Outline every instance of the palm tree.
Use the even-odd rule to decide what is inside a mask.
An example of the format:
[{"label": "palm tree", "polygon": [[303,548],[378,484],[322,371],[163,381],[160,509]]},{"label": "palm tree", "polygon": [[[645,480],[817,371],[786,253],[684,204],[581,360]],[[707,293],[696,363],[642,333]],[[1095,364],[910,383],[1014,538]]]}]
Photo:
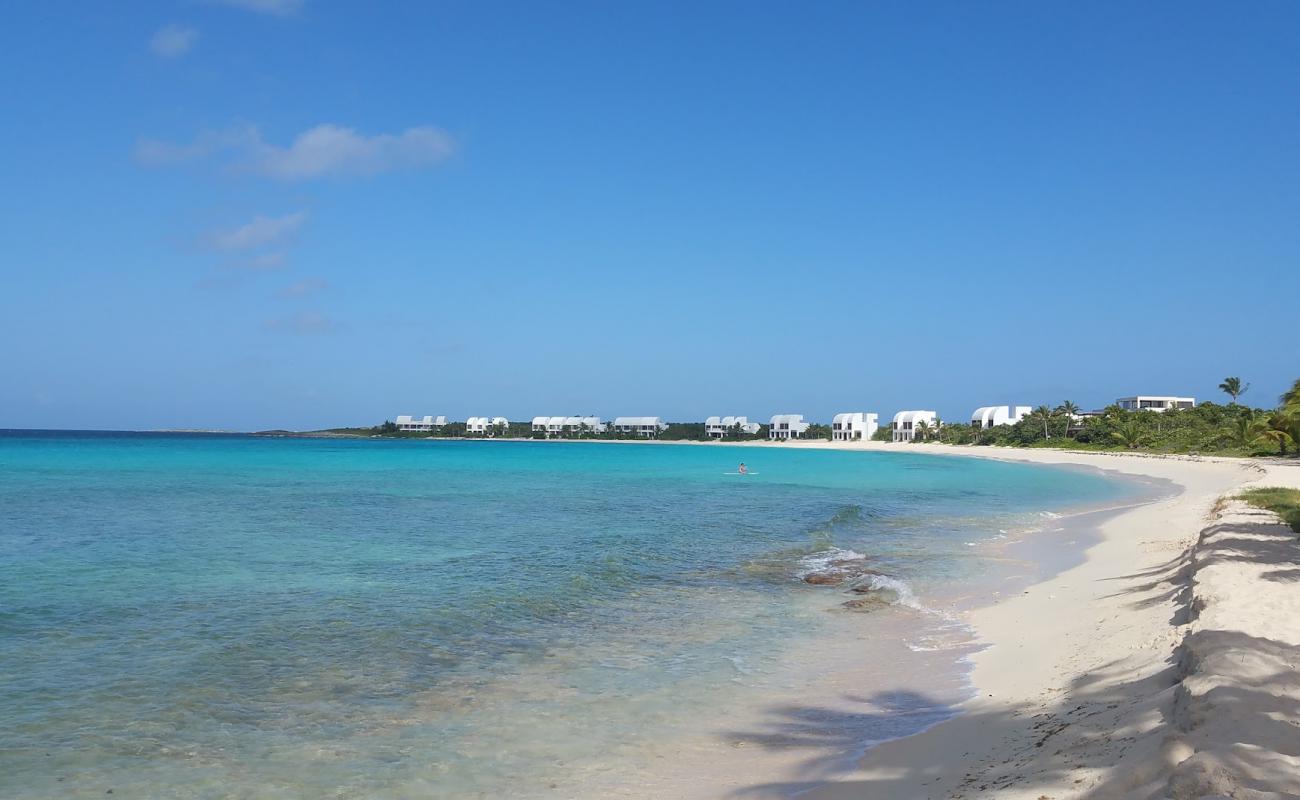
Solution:
[{"label": "palm tree", "polygon": [[1044,428],[1044,435],[1045,439],[1050,439],[1050,435],[1049,424],[1053,417],[1053,412],[1051,408],[1045,405],[1041,405],[1033,411],[1033,416],[1042,421]]},{"label": "palm tree", "polygon": [[[1270,425],[1287,433],[1293,445],[1300,444],[1300,379],[1297,379],[1289,390],[1281,396],[1279,409],[1270,419]],[[1285,448],[1286,441],[1278,441],[1280,447]]]},{"label": "palm tree", "polygon": [[1289,415],[1300,417],[1300,379],[1296,379],[1291,388],[1280,397],[1280,401],[1279,412]]},{"label": "palm tree", "polygon": [[1276,444],[1279,448],[1279,455],[1286,456],[1288,445],[1295,446],[1297,441],[1289,429],[1291,421],[1279,413],[1272,416],[1265,427],[1260,430],[1255,440],[1260,443],[1269,443]]},{"label": "palm tree", "polygon": [[931,427],[928,422],[923,420],[916,423],[914,431],[914,438],[918,439],[922,441],[927,441],[931,432]]},{"label": "palm tree", "polygon": [[1135,449],[1148,441],[1149,435],[1136,417],[1126,417],[1120,421],[1116,428],[1111,434],[1111,438],[1130,449]]},{"label": "palm tree", "polygon": [[1238,417],[1233,424],[1231,439],[1235,443],[1244,448],[1254,443],[1259,437],[1265,423],[1257,417],[1253,411],[1248,411]]},{"label": "palm tree", "polygon": [[1232,404],[1236,404],[1239,397],[1247,391],[1249,387],[1248,383],[1243,385],[1239,377],[1228,377],[1217,387],[1230,396]]},{"label": "palm tree", "polygon": [[1071,401],[1067,400],[1057,407],[1056,412],[1066,418],[1065,434],[1068,439],[1071,424],[1081,409]]}]

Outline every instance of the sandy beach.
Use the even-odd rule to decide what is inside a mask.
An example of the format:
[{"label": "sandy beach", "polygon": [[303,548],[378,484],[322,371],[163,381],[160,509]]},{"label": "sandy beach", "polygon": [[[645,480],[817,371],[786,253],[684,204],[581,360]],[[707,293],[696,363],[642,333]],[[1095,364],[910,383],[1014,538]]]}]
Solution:
[{"label": "sandy beach", "polygon": [[[1170,481],[1179,494],[1112,515],[1100,525],[1100,541],[1087,550],[1085,562],[1010,598],[1000,597],[971,612],[969,620],[986,647],[973,656],[972,680],[979,695],[964,705],[962,714],[921,734],[871,748],[848,775],[800,796],[823,799],[993,797],[1057,800],[1064,798],[1270,798],[1300,796],[1300,599],[1293,590],[1300,577],[1300,546],[1294,533],[1272,515],[1225,498],[1250,485],[1300,486],[1300,464],[1246,460],[874,443],[803,442],[783,446],[960,455],[1090,467]],[[743,796],[781,796],[801,788],[796,782],[745,788]]]}]

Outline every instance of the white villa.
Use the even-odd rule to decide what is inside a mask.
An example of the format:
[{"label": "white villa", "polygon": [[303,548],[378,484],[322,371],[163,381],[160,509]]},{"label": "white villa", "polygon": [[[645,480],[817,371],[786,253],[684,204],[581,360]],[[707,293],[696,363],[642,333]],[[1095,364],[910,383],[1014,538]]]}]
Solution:
[{"label": "white villa", "polygon": [[832,439],[840,441],[859,440],[870,440],[878,429],[878,414],[866,412],[845,412],[834,415],[832,423]]},{"label": "white villa", "polygon": [[1179,409],[1186,409],[1195,407],[1195,398],[1189,397],[1161,396],[1133,396],[1118,399],[1115,403],[1123,409],[1131,411],[1146,410],[1161,412],[1174,408]]},{"label": "white villa", "polygon": [[778,414],[772,416],[769,423],[769,439],[774,440],[786,440],[794,438],[802,438],[811,423],[805,422],[802,414]]},{"label": "white villa", "polygon": [[502,432],[508,427],[509,423],[507,419],[503,417],[469,417],[466,422],[466,432],[470,434],[484,434]]},{"label": "white villa", "polygon": [[641,416],[643,417],[617,417],[613,420],[612,427],[615,432],[625,434],[635,434],[642,437],[655,438],[669,426],[658,417]]},{"label": "white villa", "polygon": [[431,431],[446,425],[448,421],[444,415],[434,416],[426,415],[420,419],[416,419],[411,415],[397,415],[395,423],[399,431]]},{"label": "white villa", "polygon": [[607,428],[606,424],[597,416],[569,416],[564,419],[564,429],[566,433],[573,434],[580,434],[585,432],[596,433],[604,433]]},{"label": "white villa", "polygon": [[750,435],[758,433],[761,429],[761,424],[749,422],[746,416],[709,416],[705,422],[705,431],[708,436],[715,439],[721,439],[733,428],[738,426],[741,432]]},{"label": "white villa", "polygon": [[892,440],[896,442],[913,440],[915,433],[915,429],[920,423],[924,422],[933,429],[937,422],[937,412],[929,410],[911,410],[909,411],[900,411],[894,415],[892,425]]},{"label": "white villa", "polygon": [[971,424],[976,427],[983,428],[991,428],[995,426],[1014,424],[1033,412],[1030,406],[993,406],[977,408],[971,415]]},{"label": "white villa", "polygon": [[560,436],[580,434],[584,432],[599,433],[605,432],[606,426],[597,416],[549,416],[539,416],[532,419],[532,432],[537,433],[543,433],[549,438]]}]

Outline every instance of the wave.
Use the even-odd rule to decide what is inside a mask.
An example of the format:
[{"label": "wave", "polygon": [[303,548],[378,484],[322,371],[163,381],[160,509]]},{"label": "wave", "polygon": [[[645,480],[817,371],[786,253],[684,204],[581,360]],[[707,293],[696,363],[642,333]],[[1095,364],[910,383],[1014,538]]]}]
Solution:
[{"label": "wave", "polygon": [[853,574],[859,572],[855,567],[866,561],[867,556],[852,550],[835,547],[808,554],[799,559],[795,576],[802,581],[815,574],[842,573],[846,578]]},{"label": "wave", "polygon": [[863,576],[850,588],[852,592],[866,596],[878,602],[890,605],[902,606],[919,611],[930,610],[921,603],[908,583],[901,579],[877,573],[871,573]]},{"label": "wave", "polygon": [[850,549],[832,546],[803,556],[798,561],[795,577],[805,583],[824,586],[837,586],[857,596],[845,603],[845,607],[860,610],[886,606],[901,606],[920,611],[926,611],[907,581],[870,569],[867,565],[869,556]]}]

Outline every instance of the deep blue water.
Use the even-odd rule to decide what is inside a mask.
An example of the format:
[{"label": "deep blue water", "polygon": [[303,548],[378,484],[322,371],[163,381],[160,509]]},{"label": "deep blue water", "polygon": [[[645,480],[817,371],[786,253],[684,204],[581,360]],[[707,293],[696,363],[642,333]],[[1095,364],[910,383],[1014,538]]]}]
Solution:
[{"label": "deep blue water", "polygon": [[[667,731],[715,692],[742,692],[721,676],[741,660],[757,673],[778,668],[791,643],[819,635],[820,617],[802,606],[812,590],[795,577],[811,558],[837,548],[862,554],[918,591],[981,569],[965,543],[1045,510],[1114,500],[1130,489],[1097,475],[1007,463],[916,455],[752,448],[561,443],[287,439],[246,436],[0,432],[0,795],[5,797],[102,796],[108,787],[128,796],[453,796],[502,793],[534,769],[573,762],[652,723]],[[743,459],[758,475],[727,476]],[[531,734],[517,723],[540,718],[547,724]]]}]

